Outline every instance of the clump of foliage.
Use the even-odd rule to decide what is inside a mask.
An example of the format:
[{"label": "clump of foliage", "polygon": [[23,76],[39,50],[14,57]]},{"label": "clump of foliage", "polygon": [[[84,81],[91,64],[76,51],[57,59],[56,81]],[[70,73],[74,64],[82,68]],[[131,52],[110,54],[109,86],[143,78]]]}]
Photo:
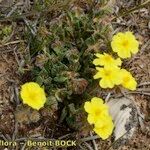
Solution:
[{"label": "clump of foliage", "polygon": [[[81,1],[72,1],[70,3],[66,3],[65,7],[66,9],[60,9],[60,13],[52,9],[47,14],[42,16],[38,21],[39,22],[34,35],[31,31],[31,27],[27,28],[25,36],[29,45],[29,54],[25,58],[25,65],[22,70],[25,76],[28,73],[30,73],[32,77],[27,81],[33,81],[44,87],[45,91],[47,95],[47,101],[45,107],[53,110],[53,103],[57,106],[55,110],[60,112],[59,122],[61,123],[65,120],[69,126],[74,129],[80,129],[86,122],[82,123],[84,120],[84,116],[81,107],[85,100],[89,99],[94,96],[88,92],[92,90],[92,89],[95,84],[93,77],[95,73],[95,68],[92,63],[94,58],[94,54],[99,51],[106,52],[110,50],[110,43],[109,39],[111,34],[111,28],[108,23],[104,23],[105,17],[110,13],[107,7],[106,8],[107,1],[98,1],[91,0],[87,1],[82,1],[85,5],[82,5]],[[36,8],[40,11],[42,5],[44,9],[51,5],[51,1],[47,1],[44,5],[37,4]]]},{"label": "clump of foliage", "polygon": [[8,41],[6,40],[10,38],[9,37],[12,33],[12,26],[10,25],[0,24],[0,43],[2,43],[2,44],[6,41]]},{"label": "clump of foliage", "polygon": [[[93,79],[93,73],[95,73],[94,65],[91,63],[94,57],[94,53],[100,50],[101,47],[108,44],[108,36],[110,32],[111,28],[107,25],[103,25],[102,19],[108,15],[109,11],[101,8],[103,7],[105,3],[99,2],[90,1],[84,3],[83,6],[75,2],[71,3],[66,10],[61,10],[61,16],[58,12],[50,22],[48,22],[49,18],[45,17],[45,16],[39,20],[39,22],[35,36],[28,27],[25,37],[29,40],[27,42],[29,45],[29,55],[26,55],[25,60],[26,64],[24,68],[22,68],[23,73],[26,74],[26,70],[31,73],[31,79],[28,81],[33,81],[44,87],[47,94],[47,101],[46,105],[51,107],[52,103],[59,103],[61,111],[62,111],[60,121],[61,123],[65,118],[69,125],[77,128],[77,125],[73,125],[76,120],[76,114],[80,113],[80,108],[84,101],[90,97],[89,93],[89,89],[91,85],[95,82]],[[51,16],[53,13],[51,11]]]}]

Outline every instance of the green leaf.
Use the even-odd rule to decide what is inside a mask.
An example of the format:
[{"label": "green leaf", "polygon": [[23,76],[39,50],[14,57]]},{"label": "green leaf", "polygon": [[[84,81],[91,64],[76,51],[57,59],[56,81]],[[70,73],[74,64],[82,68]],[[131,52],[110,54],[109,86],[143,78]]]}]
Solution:
[{"label": "green leaf", "polygon": [[50,106],[55,104],[59,104],[58,103],[55,97],[54,96],[50,96],[47,98],[46,105]]},{"label": "green leaf", "polygon": [[64,119],[65,119],[67,115],[67,111],[66,107],[64,107],[61,114],[60,118],[59,123],[62,123]]},{"label": "green leaf", "polygon": [[66,118],[66,121],[69,127],[76,130],[78,129],[78,125],[77,127],[75,116],[70,116]]},{"label": "green leaf", "polygon": [[65,83],[63,82],[67,81],[68,78],[63,76],[57,76],[59,77],[55,77],[54,80],[56,82],[61,83]]},{"label": "green leaf", "polygon": [[72,102],[72,104],[69,104],[68,108],[69,106],[69,110],[72,115],[76,113],[77,112],[75,108],[75,106]]},{"label": "green leaf", "polygon": [[40,85],[44,84],[43,83],[43,78],[40,76],[39,75],[36,79],[36,82]]}]

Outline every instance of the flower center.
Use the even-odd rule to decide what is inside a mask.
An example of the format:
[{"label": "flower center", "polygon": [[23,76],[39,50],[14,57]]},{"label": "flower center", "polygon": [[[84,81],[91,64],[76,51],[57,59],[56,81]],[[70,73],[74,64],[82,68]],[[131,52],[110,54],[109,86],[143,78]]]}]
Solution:
[{"label": "flower center", "polygon": [[29,94],[29,98],[33,100],[34,100],[36,96],[37,95],[33,92]]},{"label": "flower center", "polygon": [[111,57],[109,56],[105,56],[105,61],[110,61],[111,59]]},{"label": "flower center", "polygon": [[125,78],[124,76],[123,82],[126,83],[131,79],[127,76]]},{"label": "flower center", "polygon": [[99,116],[101,112],[99,111],[101,110],[96,110],[95,113],[96,116]]},{"label": "flower center", "polygon": [[123,46],[126,47],[127,47],[129,43],[128,40],[124,40],[122,43]]},{"label": "flower center", "polygon": [[110,76],[111,72],[112,71],[105,71],[105,76]]}]

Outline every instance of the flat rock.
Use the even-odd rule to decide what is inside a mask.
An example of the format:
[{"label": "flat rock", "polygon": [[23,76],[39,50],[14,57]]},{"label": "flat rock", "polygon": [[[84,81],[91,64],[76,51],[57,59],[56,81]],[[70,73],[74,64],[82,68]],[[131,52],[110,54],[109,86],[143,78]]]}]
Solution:
[{"label": "flat rock", "polygon": [[110,108],[110,115],[112,116],[113,120],[115,126],[114,133],[115,140],[118,146],[122,145],[123,144],[132,137],[133,134],[137,125],[138,121],[138,117],[137,110],[132,100],[134,98],[132,97],[128,97],[130,98],[124,97],[120,97],[122,98],[110,99],[107,103]]}]

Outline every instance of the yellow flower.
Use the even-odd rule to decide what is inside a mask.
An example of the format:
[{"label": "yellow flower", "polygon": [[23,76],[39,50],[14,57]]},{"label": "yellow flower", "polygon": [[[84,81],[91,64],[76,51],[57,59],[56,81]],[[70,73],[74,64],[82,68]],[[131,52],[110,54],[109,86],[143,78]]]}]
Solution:
[{"label": "yellow flower", "polygon": [[137,83],[133,76],[132,77],[131,73],[124,69],[121,69],[122,84],[122,86],[130,90],[136,90]]},{"label": "yellow flower", "polygon": [[112,88],[116,85],[122,84],[121,83],[122,79],[121,81],[120,70],[120,68],[118,67],[103,67],[105,68],[96,67],[96,68],[98,71],[94,77],[94,79],[102,78],[101,79],[99,83],[102,88]]},{"label": "yellow flower", "polygon": [[97,97],[93,97],[95,98],[92,98],[91,102],[85,102],[84,107],[85,111],[88,113],[88,117],[87,119],[90,124],[96,123],[101,117],[105,115],[109,115],[108,112],[108,106],[105,104],[104,104],[102,99]]},{"label": "yellow flower", "polygon": [[117,52],[119,57],[123,58],[127,58],[131,57],[131,53],[136,54],[138,52],[139,46],[139,42],[138,42],[133,34],[133,33],[128,31],[128,32],[123,33],[119,32],[118,34],[114,35],[111,43],[111,46],[114,52]]},{"label": "yellow flower", "polygon": [[95,125],[94,129],[95,133],[99,135],[103,140],[107,139],[112,133],[114,128],[114,124],[113,124],[111,116],[103,116]]},{"label": "yellow flower", "polygon": [[114,127],[111,116],[109,114],[108,106],[105,104],[104,103],[102,99],[97,97],[93,97],[95,98],[92,98],[91,102],[85,102],[84,107],[85,111],[88,113],[88,117],[87,119],[90,124],[94,124],[94,131],[103,139],[105,139],[109,137],[112,133]]},{"label": "yellow flower", "polygon": [[94,59],[93,64],[97,66],[97,65],[104,66],[121,66],[122,62],[120,58],[114,59],[111,55],[104,53],[103,55],[98,53],[95,55],[99,58]]},{"label": "yellow flower", "polygon": [[43,107],[46,101],[46,97],[45,94],[44,89],[40,87],[37,83],[33,82],[28,82],[21,86],[21,90],[20,94],[23,101],[23,103],[28,105],[34,109],[38,110]]}]

